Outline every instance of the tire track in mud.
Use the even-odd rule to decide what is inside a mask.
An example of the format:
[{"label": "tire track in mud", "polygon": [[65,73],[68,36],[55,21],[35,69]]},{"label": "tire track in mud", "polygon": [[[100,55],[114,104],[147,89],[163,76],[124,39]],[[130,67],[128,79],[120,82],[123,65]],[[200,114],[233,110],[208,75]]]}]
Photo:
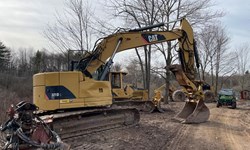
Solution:
[{"label": "tire track in mud", "polygon": [[177,150],[181,147],[180,146],[184,144],[184,143],[182,142],[186,140],[183,140],[187,134],[189,127],[188,125],[182,124],[182,125],[179,129],[178,131],[173,133],[175,136],[170,142],[169,140],[170,145],[168,146],[166,146],[161,148],[162,150],[165,149]]},{"label": "tire track in mud", "polygon": [[239,105],[237,109],[229,109],[225,107],[220,108],[216,108],[215,103],[207,104],[210,110],[211,114],[208,122],[197,124],[182,124],[171,119],[176,115],[178,109],[180,111],[181,104],[177,103],[173,103],[172,111],[167,111],[164,113],[159,114],[155,113],[151,114],[146,114],[142,113],[141,117],[141,121],[139,125],[135,127],[119,129],[114,129],[110,131],[105,131],[94,134],[87,135],[71,141],[74,146],[73,150],[87,149],[92,150],[109,149],[113,150],[120,149],[153,150],[229,150],[240,150],[238,149],[246,150],[250,149],[250,144],[248,144],[250,137],[249,135],[250,131],[250,105],[248,109],[245,106]]},{"label": "tire track in mud", "polygon": [[[210,145],[206,144],[206,143],[204,140],[204,136],[206,136],[213,137],[215,134],[209,130],[213,130],[208,127],[212,125],[213,124],[209,121],[204,123],[198,124],[180,124],[179,130],[174,133],[175,135],[169,143],[171,144],[167,145],[161,149],[178,150],[192,150],[209,149]],[[211,146],[215,147],[214,145]],[[208,131],[210,132],[205,132]]]},{"label": "tire track in mud", "polygon": [[241,118],[240,119],[240,124],[245,128],[244,131],[244,132],[249,138],[250,140],[250,101],[248,101],[244,103],[245,105],[244,111]]},{"label": "tire track in mud", "polygon": [[[232,122],[234,125],[233,119],[228,116],[223,118],[224,121],[228,126],[225,127],[226,131],[226,135],[230,142],[228,143],[230,143],[230,147],[234,150],[242,150],[241,145],[240,145],[237,143],[232,130],[231,128],[232,126]],[[236,114],[236,110],[234,114],[231,115],[235,116]]]},{"label": "tire track in mud", "polygon": [[246,150],[250,149],[250,144],[248,143],[249,135],[246,131],[247,126],[249,126],[249,124],[247,122],[243,121],[244,117],[245,110],[240,108],[246,107],[241,105],[236,109],[220,108],[219,112],[220,111],[223,116],[220,117],[220,121],[225,124],[224,125],[222,129],[221,131],[220,129],[221,134],[224,135],[224,138],[222,138],[222,142],[224,145],[228,145],[226,149],[233,150]]},{"label": "tire track in mud", "polygon": [[220,134],[219,137],[221,140],[220,142],[224,148],[224,149],[228,150],[232,149],[232,143],[234,143],[234,138],[233,140],[231,136],[229,135],[232,134],[230,128],[230,126],[229,126],[227,121],[228,117],[228,112],[229,114],[228,108],[217,108],[216,115],[218,116],[217,119],[219,120],[216,120],[222,124],[222,126],[218,127],[218,130]]},{"label": "tire track in mud", "polygon": [[[232,140],[233,144],[232,145],[234,150],[249,150],[250,148],[250,144],[245,142],[246,141],[242,139],[249,139],[249,135],[246,131],[246,129],[247,127],[241,123],[243,121],[241,121],[243,117],[240,116],[243,116],[242,111],[236,110],[239,112],[234,114],[233,113],[234,118],[230,120],[229,116],[226,121],[227,121],[227,124],[232,128],[230,129],[229,132],[230,133],[229,135]],[[233,127],[236,130],[232,130]],[[247,124],[248,126],[250,125],[248,124]],[[232,122],[233,119],[233,124]]]},{"label": "tire track in mud", "polygon": [[[250,125],[247,123],[245,123],[247,122],[242,119],[240,121],[240,123],[243,127],[244,126],[245,129],[244,132],[249,138],[250,140]],[[250,121],[250,116],[249,119]],[[250,115],[249,113],[248,115]],[[247,115],[247,117],[248,117],[248,116]]]},{"label": "tire track in mud", "polygon": [[[134,128],[137,126],[133,125],[127,125],[129,126],[125,126],[118,128],[117,128],[106,130],[96,132],[89,134],[79,136],[70,138],[65,141],[66,143],[71,145],[71,149],[74,150],[83,150],[81,149],[88,150],[100,150],[104,149],[100,147],[102,147],[102,144],[97,141],[96,139],[94,143],[90,143],[89,141],[82,139],[88,139],[88,137],[91,137],[97,135],[97,137],[95,138],[105,137],[105,135],[107,135],[111,132],[119,132],[121,130],[129,130],[129,128]],[[101,140],[103,139],[98,139]],[[107,145],[106,148],[108,147]],[[113,146],[115,146],[114,144]],[[110,146],[109,148],[111,148]]]},{"label": "tire track in mud", "polygon": [[178,150],[199,150],[203,149],[208,150],[218,149],[223,150],[245,150],[250,149],[250,143],[248,147],[247,139],[249,139],[249,135],[246,132],[246,125],[250,125],[244,121],[241,121],[246,124],[243,127],[240,123],[242,117],[242,113],[245,111],[239,110],[229,109],[225,107],[221,108],[216,108],[214,104],[209,104],[210,109],[211,113],[209,121],[205,123],[197,124],[192,124],[184,125],[180,126],[178,132],[177,130],[174,137],[170,140],[169,144],[161,149]]}]

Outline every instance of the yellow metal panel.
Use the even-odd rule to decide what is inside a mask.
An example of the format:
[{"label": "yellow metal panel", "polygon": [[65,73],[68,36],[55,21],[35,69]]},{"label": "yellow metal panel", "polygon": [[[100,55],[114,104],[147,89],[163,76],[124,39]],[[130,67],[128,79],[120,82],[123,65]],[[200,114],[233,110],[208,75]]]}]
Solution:
[{"label": "yellow metal panel", "polygon": [[33,98],[34,104],[38,106],[40,110],[52,110],[59,109],[59,100],[48,100],[48,99],[45,94],[45,86],[36,86],[38,87],[33,87]]},{"label": "yellow metal panel", "polygon": [[83,99],[74,99],[73,101],[69,100],[60,100],[60,108],[63,109],[74,108],[78,108],[85,107],[84,104],[85,103],[78,103],[77,101],[83,102]]},{"label": "yellow metal panel", "polygon": [[79,76],[78,72],[60,72],[60,85],[61,85],[65,87],[70,91],[76,96],[76,98],[78,97],[79,89]]},{"label": "yellow metal panel", "polygon": [[89,107],[100,106],[108,106],[112,104],[112,97],[108,97],[110,96],[106,97],[93,97],[85,98],[85,107]]},{"label": "yellow metal panel", "polygon": [[82,73],[82,72],[79,71],[78,73],[79,75],[79,81],[84,81],[85,79],[85,78]]},{"label": "yellow metal panel", "polygon": [[45,85],[48,86],[55,86],[59,85],[59,72],[48,72],[50,73],[45,73]]},{"label": "yellow metal panel", "polygon": [[[109,82],[105,81],[95,81],[95,80],[83,77],[81,72],[53,72],[51,73],[45,73],[34,75],[34,102],[41,110],[51,110],[69,108],[85,107],[94,106],[107,106],[112,104],[112,100],[111,87]],[[74,99],[48,100],[45,90],[45,86],[63,86],[73,93],[77,97]],[[42,85],[44,86],[37,86]]]},{"label": "yellow metal panel", "polygon": [[79,99],[79,84],[81,79],[82,81],[82,73],[80,72],[60,72],[60,85],[64,86],[66,88],[73,93],[76,98],[74,99],[61,99],[60,102],[60,108],[74,108],[83,107],[84,105],[84,101],[83,99]]},{"label": "yellow metal panel", "polygon": [[82,82],[80,82],[80,92],[79,94],[80,98],[84,98],[85,102],[85,106],[101,106],[108,105],[112,104],[112,100],[111,87],[109,82],[107,81],[97,81],[90,79]]},{"label": "yellow metal panel", "polygon": [[45,77],[44,73],[38,73],[40,74],[35,74],[33,77],[33,86],[36,86],[45,85]]},{"label": "yellow metal panel", "polygon": [[129,95],[125,94],[124,90],[122,89],[115,89],[113,88],[112,90],[115,95],[114,94],[113,98],[118,99],[122,99],[126,98],[127,99],[131,98],[131,95]]}]

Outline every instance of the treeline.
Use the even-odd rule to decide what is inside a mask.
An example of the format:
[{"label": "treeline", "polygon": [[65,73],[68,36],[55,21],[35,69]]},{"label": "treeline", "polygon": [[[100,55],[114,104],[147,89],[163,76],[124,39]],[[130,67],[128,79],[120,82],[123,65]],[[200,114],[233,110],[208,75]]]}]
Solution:
[{"label": "treeline", "polygon": [[[45,49],[34,51],[36,50],[22,48],[16,51],[17,50],[12,50],[6,46],[1,42],[0,43],[0,64],[1,82],[0,86],[3,88],[9,89],[14,84],[12,83],[16,83],[15,78],[19,78],[16,80],[30,80],[28,84],[32,82],[31,80],[33,75],[33,74],[41,72],[55,71],[66,70],[68,66],[67,59],[66,55],[62,54],[56,54],[50,53]],[[24,94],[25,96],[26,94],[25,93],[21,93],[19,94],[22,98]]]},{"label": "treeline", "polygon": [[[11,104],[15,104],[23,100],[28,101],[32,101],[32,94],[33,96],[32,90],[33,86],[32,85],[32,76],[37,73],[41,72],[60,71],[68,69],[68,54],[62,54],[64,53],[56,54],[52,53],[45,49],[38,50],[36,51],[32,48],[21,48],[17,50],[12,49],[7,46],[2,42],[0,42],[0,100],[2,104],[0,107],[1,113],[5,111]],[[1,116],[0,120],[5,116]]]},{"label": "treeline", "polygon": [[24,77],[31,76],[36,73],[40,72],[49,71],[53,71],[58,70],[56,71],[65,70],[68,68],[67,54],[56,54],[49,52],[45,49],[34,51],[36,50],[30,49],[23,49],[25,48],[19,49],[16,53],[15,50],[8,48],[2,43],[1,42],[0,56],[1,54],[0,61],[1,73],[9,73],[15,76],[20,77]]}]

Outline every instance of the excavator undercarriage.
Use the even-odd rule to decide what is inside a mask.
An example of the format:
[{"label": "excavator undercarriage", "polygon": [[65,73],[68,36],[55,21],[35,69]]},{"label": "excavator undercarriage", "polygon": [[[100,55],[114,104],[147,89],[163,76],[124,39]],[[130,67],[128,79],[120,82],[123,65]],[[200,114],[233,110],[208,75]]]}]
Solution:
[{"label": "excavator undercarriage", "polygon": [[139,122],[140,118],[139,111],[136,109],[123,109],[103,108],[90,108],[92,109],[70,111],[68,110],[64,112],[53,114],[53,116],[41,114],[38,115],[44,115],[41,117],[43,120],[47,120],[47,122],[55,132],[57,132],[63,140],[88,134],[101,131],[108,130],[116,128],[120,128],[124,126],[130,126],[137,125]]}]

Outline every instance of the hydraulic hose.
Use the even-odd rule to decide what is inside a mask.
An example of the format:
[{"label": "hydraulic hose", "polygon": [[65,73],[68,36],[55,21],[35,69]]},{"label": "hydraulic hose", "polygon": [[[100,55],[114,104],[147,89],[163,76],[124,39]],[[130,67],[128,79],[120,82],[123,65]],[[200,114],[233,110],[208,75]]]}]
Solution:
[{"label": "hydraulic hose", "polygon": [[55,149],[61,146],[62,143],[60,138],[53,130],[52,133],[55,138],[56,136],[56,142],[54,143],[49,144],[39,143],[33,140],[32,140],[24,134],[21,128],[20,128],[18,129],[17,129],[16,133],[19,138],[25,142],[35,147],[46,149]]}]

